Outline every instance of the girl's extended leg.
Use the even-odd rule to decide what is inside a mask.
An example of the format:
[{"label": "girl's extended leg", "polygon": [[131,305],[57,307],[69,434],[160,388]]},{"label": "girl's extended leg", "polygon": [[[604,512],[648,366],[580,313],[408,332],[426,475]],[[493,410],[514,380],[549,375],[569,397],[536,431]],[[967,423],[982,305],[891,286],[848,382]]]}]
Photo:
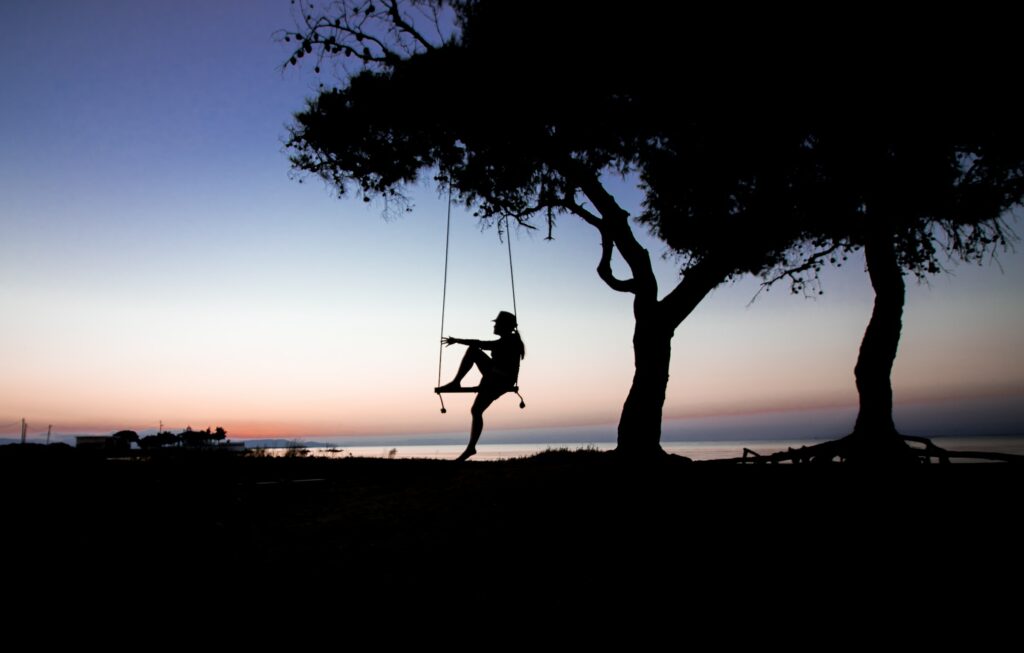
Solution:
[{"label": "girl's extended leg", "polygon": [[483,427],[483,413],[503,392],[496,394],[489,392],[479,392],[471,409],[471,414],[472,418],[471,427],[470,440],[465,451],[456,459],[459,461],[464,461],[476,453],[475,446],[481,436]]}]

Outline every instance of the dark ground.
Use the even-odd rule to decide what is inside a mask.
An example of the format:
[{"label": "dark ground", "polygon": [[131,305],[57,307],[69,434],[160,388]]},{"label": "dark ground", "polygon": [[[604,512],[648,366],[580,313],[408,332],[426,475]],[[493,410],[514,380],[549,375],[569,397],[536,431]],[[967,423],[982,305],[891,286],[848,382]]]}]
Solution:
[{"label": "dark ground", "polygon": [[149,461],[93,459],[71,449],[0,447],[3,543],[7,582],[31,593],[75,592],[101,585],[133,599],[183,591],[211,601],[314,592],[330,601],[424,601],[454,592],[484,606],[519,595],[550,608],[586,602],[614,609],[655,598],[660,605],[676,605],[673,597],[687,597],[733,610],[749,602],[797,600],[805,603],[861,594],[898,605],[905,594],[964,601],[988,601],[991,583],[1020,590],[1024,475],[1019,464],[969,464],[876,470],[836,465],[720,466],[686,462],[670,457],[656,464],[625,464],[610,453],[551,452],[523,460],[461,464],[428,460],[236,458],[229,455],[170,455]]}]

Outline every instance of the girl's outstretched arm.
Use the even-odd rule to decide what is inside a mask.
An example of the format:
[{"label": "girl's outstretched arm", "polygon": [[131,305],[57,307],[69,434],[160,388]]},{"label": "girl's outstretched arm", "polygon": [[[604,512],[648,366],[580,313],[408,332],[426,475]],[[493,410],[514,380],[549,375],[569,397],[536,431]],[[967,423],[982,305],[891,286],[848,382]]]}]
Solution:
[{"label": "girl's outstretched arm", "polygon": [[497,341],[485,341],[470,339],[466,339],[451,337],[450,336],[441,338],[441,343],[446,346],[450,346],[454,344],[460,344],[487,350],[493,350]]}]

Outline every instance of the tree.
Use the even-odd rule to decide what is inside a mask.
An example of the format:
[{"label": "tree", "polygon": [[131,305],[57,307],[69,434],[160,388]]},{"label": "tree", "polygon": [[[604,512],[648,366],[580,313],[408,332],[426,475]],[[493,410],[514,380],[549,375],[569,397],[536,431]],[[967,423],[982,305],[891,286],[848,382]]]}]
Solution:
[{"label": "tree", "polygon": [[864,247],[867,270],[875,293],[874,309],[862,342],[854,373],[861,406],[846,452],[852,458],[891,458],[905,455],[905,448],[892,419],[893,396],[890,378],[900,339],[905,290],[904,273],[912,273],[920,279],[942,270],[941,252],[951,261],[979,262],[1000,249],[1006,249],[1013,235],[1003,221],[1004,213],[1024,200],[1024,135],[1015,116],[1008,115],[998,106],[980,104],[967,111],[903,104],[903,116],[892,112],[855,124],[834,125],[816,132],[814,151],[816,161],[835,202],[844,202],[843,218],[825,225],[835,238],[844,238],[850,247]]},{"label": "tree", "polygon": [[143,437],[140,441],[140,447],[144,449],[158,449],[163,447],[176,446],[181,442],[180,436],[168,431],[163,431],[153,435]]},{"label": "tree", "polygon": [[[833,77],[850,83],[842,105],[820,104],[798,120],[807,128],[806,178],[814,180],[801,186],[802,203],[818,216],[817,237],[846,251],[862,248],[876,300],[854,371],[861,406],[852,436],[845,442],[844,453],[854,457],[905,457],[906,450],[892,420],[893,395],[890,378],[901,334],[906,273],[921,279],[943,270],[945,261],[982,262],[1007,246],[1015,237],[1002,218],[1024,200],[1024,130],[1014,105],[1004,97],[1005,82],[1014,76],[1012,44],[990,25],[978,30],[969,15],[955,16],[959,24],[938,22],[928,30],[914,30],[896,20],[888,34],[872,42],[873,59],[856,59],[854,68],[834,70]],[[792,277],[796,291],[806,287],[808,274],[813,276],[826,259],[802,260],[797,256],[790,267],[772,269],[766,284]]]},{"label": "tree", "polygon": [[112,437],[114,444],[114,448],[125,450],[130,449],[132,442],[138,443],[140,441],[137,432],[129,430],[123,430],[113,434]]},{"label": "tree", "polygon": [[[201,447],[209,445],[212,440],[219,439],[211,430],[209,427],[203,430],[194,430],[189,426],[178,436],[183,445],[187,447]],[[221,428],[217,434],[223,431]]]},{"label": "tree", "polygon": [[[680,17],[677,7],[624,14],[595,11],[589,4],[528,2],[343,2],[332,5],[332,12],[302,14],[298,29],[282,37],[297,44],[289,64],[316,53],[318,70],[336,56],[356,63],[337,88],[325,89],[296,116],[289,142],[294,168],[319,176],[343,194],[354,188],[366,199],[382,197],[388,210],[405,205],[402,188],[429,170],[484,222],[508,218],[529,229],[546,222],[549,237],[559,215],[573,215],[594,227],[602,235],[597,274],[614,291],[633,294],[635,373],[618,428],[618,451],[633,455],[657,454],[674,331],[714,287],[740,274],[764,272],[792,259],[794,250],[813,261],[838,247],[809,228],[816,207],[802,201],[803,186],[817,181],[805,176],[807,149],[805,127],[781,113],[750,105],[747,97],[781,88],[798,95],[801,86],[793,79],[762,78],[768,64],[757,54],[764,37],[756,21],[711,25],[695,14]],[[647,252],[636,239],[629,216],[609,190],[608,179],[614,175],[636,175],[646,198],[639,220],[681,257],[681,281],[662,296]],[[452,10],[457,28],[431,39],[414,17],[426,9],[434,19]],[[714,43],[716,74],[692,64],[708,57],[708,43]],[[616,252],[629,270],[629,278],[617,276],[612,267]]]}]

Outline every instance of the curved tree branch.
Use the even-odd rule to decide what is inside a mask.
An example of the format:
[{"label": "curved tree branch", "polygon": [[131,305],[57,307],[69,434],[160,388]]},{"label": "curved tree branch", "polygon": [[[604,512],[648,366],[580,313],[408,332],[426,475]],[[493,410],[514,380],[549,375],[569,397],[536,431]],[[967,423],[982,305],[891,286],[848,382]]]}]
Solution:
[{"label": "curved tree branch", "polygon": [[597,270],[598,275],[610,288],[619,292],[623,292],[636,293],[636,283],[634,279],[620,280],[614,276],[611,266],[611,259],[613,248],[613,244],[612,240],[602,235],[602,255]]},{"label": "curved tree branch", "polygon": [[[618,205],[614,198],[602,185],[595,175],[586,171],[575,162],[570,161],[563,164],[564,176],[572,181],[596,207],[600,215],[603,253],[613,245],[617,248],[633,274],[633,278],[626,283],[611,277],[610,260],[610,253],[602,255],[602,264],[598,270],[602,278],[614,289],[622,291],[623,284],[629,283],[629,292],[634,293],[640,299],[656,302],[658,287],[648,251],[639,244],[634,235],[628,221],[628,213]],[[615,286],[609,280],[614,280]]]},{"label": "curved tree branch", "polygon": [[562,203],[568,209],[599,230],[602,238],[602,253],[597,270],[599,277],[611,288],[619,292],[636,293],[636,284],[633,279],[623,280],[615,277],[611,267],[611,259],[614,246],[614,241],[606,232],[605,226],[606,222],[574,201],[567,200]]},{"label": "curved tree branch", "polygon": [[586,209],[581,205],[574,201],[567,199],[562,202],[563,206],[582,219],[599,230],[603,230],[602,219]]}]

